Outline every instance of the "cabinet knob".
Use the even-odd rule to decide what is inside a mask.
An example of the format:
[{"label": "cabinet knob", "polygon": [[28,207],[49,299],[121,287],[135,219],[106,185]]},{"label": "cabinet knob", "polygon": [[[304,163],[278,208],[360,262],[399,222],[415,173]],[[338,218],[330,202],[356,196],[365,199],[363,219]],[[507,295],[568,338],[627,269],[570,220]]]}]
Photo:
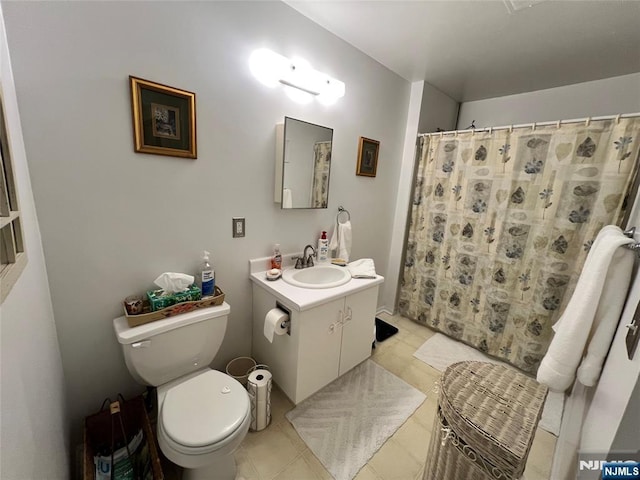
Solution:
[{"label": "cabinet knob", "polygon": [[336,325],[337,324],[333,323],[329,326],[328,332],[329,334],[333,334],[335,330]]}]

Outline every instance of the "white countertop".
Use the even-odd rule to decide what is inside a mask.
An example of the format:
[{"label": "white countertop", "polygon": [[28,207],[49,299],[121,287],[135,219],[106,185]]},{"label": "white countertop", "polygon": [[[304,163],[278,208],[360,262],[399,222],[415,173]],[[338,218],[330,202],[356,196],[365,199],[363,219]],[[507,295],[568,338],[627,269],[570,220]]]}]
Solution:
[{"label": "white countertop", "polygon": [[[274,281],[265,279],[269,258],[250,260],[250,281],[274,295],[284,306],[300,311],[307,310],[340,297],[352,294],[383,283],[385,278],[377,274],[375,279],[352,278],[347,283],[337,287],[313,289],[298,287],[285,282],[282,278]],[[293,268],[289,259],[296,254],[290,254],[283,257],[283,270]]]}]

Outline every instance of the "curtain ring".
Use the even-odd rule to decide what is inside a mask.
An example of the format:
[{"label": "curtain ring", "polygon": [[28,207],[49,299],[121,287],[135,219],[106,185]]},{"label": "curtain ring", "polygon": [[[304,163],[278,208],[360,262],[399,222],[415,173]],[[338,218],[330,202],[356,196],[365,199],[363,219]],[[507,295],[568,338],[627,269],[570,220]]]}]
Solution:
[{"label": "curtain ring", "polygon": [[475,129],[472,129],[471,131],[472,137],[475,133]]},{"label": "curtain ring", "polygon": [[510,125],[509,128],[509,133],[512,133],[513,131],[513,125]]},{"label": "curtain ring", "polygon": [[532,125],[532,131],[535,131],[536,129],[536,123],[535,121]]},{"label": "curtain ring", "polygon": [[561,125],[561,120],[558,120],[557,123],[557,128],[560,129]]},{"label": "curtain ring", "polygon": [[493,127],[489,127],[489,128],[488,132],[490,136],[491,135],[493,130]]},{"label": "curtain ring", "polygon": [[591,117],[589,117],[586,119],[585,126],[588,127],[589,127],[591,121]]},{"label": "curtain ring", "polygon": [[443,132],[442,131],[438,133],[440,133],[440,137],[442,140],[443,136]]},{"label": "curtain ring", "polygon": [[616,124],[619,124],[621,118],[621,114],[618,114],[615,118]]},{"label": "curtain ring", "polygon": [[454,135],[457,139],[458,134],[458,130],[457,129],[454,133]]}]

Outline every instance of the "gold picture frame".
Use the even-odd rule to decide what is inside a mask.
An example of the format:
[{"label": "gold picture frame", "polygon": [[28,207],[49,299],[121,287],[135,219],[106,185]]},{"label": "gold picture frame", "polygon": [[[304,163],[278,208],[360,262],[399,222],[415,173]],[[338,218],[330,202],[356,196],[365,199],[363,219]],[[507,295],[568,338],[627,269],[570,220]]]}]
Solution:
[{"label": "gold picture frame", "polygon": [[129,75],[130,84],[134,139],[134,150],[138,153],[145,153],[197,159],[196,131],[195,93],[168,86]]},{"label": "gold picture frame", "polygon": [[359,142],[357,166],[356,175],[363,176],[374,177],[376,176],[379,148],[380,143],[379,141],[363,137],[360,137]]}]

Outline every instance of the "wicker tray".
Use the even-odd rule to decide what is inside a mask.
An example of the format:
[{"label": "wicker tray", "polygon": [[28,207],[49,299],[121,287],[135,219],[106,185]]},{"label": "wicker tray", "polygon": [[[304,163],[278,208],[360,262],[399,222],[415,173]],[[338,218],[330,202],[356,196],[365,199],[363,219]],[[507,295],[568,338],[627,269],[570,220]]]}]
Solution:
[{"label": "wicker tray", "polygon": [[197,301],[191,301],[175,304],[164,309],[152,312],[149,304],[146,299],[143,306],[143,313],[135,315],[129,315],[124,307],[125,316],[130,327],[134,327],[154,321],[166,318],[191,311],[196,309],[220,305],[224,302],[225,295],[216,284],[214,294]]}]

